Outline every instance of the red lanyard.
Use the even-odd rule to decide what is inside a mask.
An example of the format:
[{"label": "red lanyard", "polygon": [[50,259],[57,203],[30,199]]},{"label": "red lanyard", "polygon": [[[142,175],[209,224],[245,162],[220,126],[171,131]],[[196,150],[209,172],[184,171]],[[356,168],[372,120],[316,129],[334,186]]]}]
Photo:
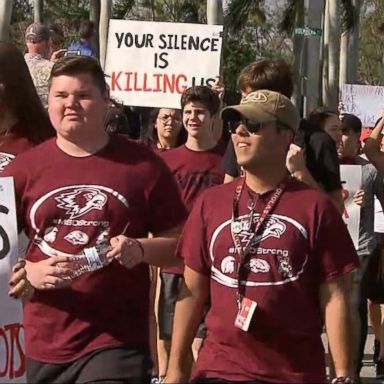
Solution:
[{"label": "red lanyard", "polygon": [[250,209],[247,224],[248,231],[253,234],[246,247],[244,249],[242,246],[239,234],[242,229],[242,223],[238,220],[239,216],[239,204],[241,196],[245,186],[245,177],[241,177],[237,185],[233,201],[233,205],[231,225],[231,233],[234,244],[240,258],[237,272],[238,280],[237,304],[240,310],[242,300],[245,295],[245,290],[248,273],[246,266],[246,264],[250,255],[250,249],[255,246],[252,243],[255,238],[259,233],[267,217],[271,213],[282,194],[285,188],[287,180],[286,179],[279,185],[266,205],[262,213],[256,222],[257,223],[253,223],[253,214],[256,203]]}]

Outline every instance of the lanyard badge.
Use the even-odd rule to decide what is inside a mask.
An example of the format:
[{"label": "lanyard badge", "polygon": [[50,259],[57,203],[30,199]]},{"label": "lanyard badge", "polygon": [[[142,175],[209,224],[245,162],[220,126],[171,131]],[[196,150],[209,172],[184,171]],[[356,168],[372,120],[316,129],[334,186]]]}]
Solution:
[{"label": "lanyard badge", "polygon": [[[257,303],[245,297],[245,293],[246,281],[248,276],[248,272],[246,265],[250,255],[250,250],[253,241],[262,229],[263,224],[276,205],[284,190],[286,185],[286,179],[279,185],[266,205],[263,211],[255,223],[253,219],[255,204],[249,208],[249,215],[246,227],[239,221],[239,204],[241,196],[245,186],[245,177],[241,177],[235,191],[235,195],[233,201],[233,205],[231,225],[231,234],[235,247],[240,259],[238,266],[237,275],[238,279],[237,298],[238,313],[235,322],[235,326],[245,331],[248,330],[254,312],[257,306]],[[244,249],[239,235],[243,229],[254,233]]]}]

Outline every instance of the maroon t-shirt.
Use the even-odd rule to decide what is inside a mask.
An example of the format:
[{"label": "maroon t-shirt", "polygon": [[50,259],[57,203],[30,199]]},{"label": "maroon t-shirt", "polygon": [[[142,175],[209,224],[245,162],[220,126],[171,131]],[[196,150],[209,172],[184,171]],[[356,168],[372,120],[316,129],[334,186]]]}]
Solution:
[{"label": "maroon t-shirt", "polygon": [[33,144],[29,140],[19,133],[20,128],[18,124],[11,129],[11,133],[0,137],[0,172],[2,172],[11,162],[19,154],[31,148],[32,148]]},{"label": "maroon t-shirt", "polygon": [[[182,199],[188,211],[190,211],[196,199],[200,193],[210,187],[222,184],[224,179],[224,172],[221,166],[222,157],[224,149],[220,144],[208,151],[195,151],[188,148],[184,145],[179,147],[158,153],[167,164],[175,178],[179,188]],[[179,274],[183,274],[184,267],[170,267],[162,268],[163,272]]]},{"label": "maroon t-shirt", "polygon": [[[17,157],[4,173],[15,177],[16,193],[18,201],[20,229],[24,226],[29,237],[32,241],[27,250],[27,259],[33,262],[39,261],[54,255],[56,250],[69,254],[77,254],[85,247],[107,241],[111,237],[121,234],[127,225],[126,235],[133,238],[147,237],[149,231],[156,234],[181,224],[186,217],[186,213],[173,178],[166,165],[151,150],[120,136],[111,136],[109,143],[96,154],[81,158],[69,156],[58,148],[54,138]],[[128,270],[115,261],[103,269],[83,275],[74,281],[69,288],[50,290],[37,290],[33,297],[24,307],[24,317],[26,352],[27,356],[43,362],[60,363],[74,360],[88,352],[104,346],[123,344],[130,346],[148,346],[149,278],[148,265],[142,264]]]},{"label": "maroon t-shirt", "polygon": [[[236,298],[237,290],[237,271],[239,256],[235,250],[230,230],[233,198],[237,181],[209,189],[197,200],[186,224],[178,248],[178,254],[184,259],[185,265],[198,272],[210,277],[210,288],[211,306],[205,320],[207,328],[207,336],[201,349],[193,376],[199,378],[214,377],[234,381],[260,380],[272,383],[320,383],[326,381],[324,352],[321,339],[322,325],[319,300],[320,285],[328,280],[354,269],[358,264],[356,252],[345,225],[333,205],[323,193],[310,189],[298,181],[290,180],[271,215],[267,218],[265,230],[257,238],[247,265],[248,273],[245,296],[258,303],[248,333],[234,326],[237,310]],[[252,237],[246,227],[249,211],[248,207],[251,191],[245,187],[239,206],[239,215],[244,225],[239,235],[244,248]],[[272,196],[270,192],[259,196],[256,206],[257,212],[261,212]]]}]

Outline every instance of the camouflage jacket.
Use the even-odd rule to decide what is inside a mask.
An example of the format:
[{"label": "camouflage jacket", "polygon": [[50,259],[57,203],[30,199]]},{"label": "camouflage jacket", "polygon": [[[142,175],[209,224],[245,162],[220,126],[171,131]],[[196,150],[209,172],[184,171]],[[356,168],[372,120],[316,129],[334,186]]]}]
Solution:
[{"label": "camouflage jacket", "polygon": [[48,82],[50,75],[52,67],[54,63],[48,60],[43,58],[40,54],[32,54],[28,53],[24,56],[27,64],[36,89],[39,96],[45,108],[47,108],[48,102]]}]

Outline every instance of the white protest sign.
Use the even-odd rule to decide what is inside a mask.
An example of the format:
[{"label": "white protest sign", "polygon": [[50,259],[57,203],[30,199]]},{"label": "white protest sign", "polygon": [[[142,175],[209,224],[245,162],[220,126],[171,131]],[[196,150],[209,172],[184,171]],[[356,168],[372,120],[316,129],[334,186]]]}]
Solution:
[{"label": "white protest sign", "polygon": [[9,177],[0,177],[0,309],[0,383],[4,382],[9,383],[26,383],[25,370],[24,333],[22,322],[22,305],[20,301],[12,299],[8,295],[9,287],[8,283],[11,273],[12,266],[16,263],[18,254],[18,238],[13,178]]},{"label": "white protest sign", "polygon": [[384,107],[384,87],[382,86],[359,85],[351,84],[344,84],[342,88],[341,99],[343,106],[342,113],[349,113],[358,116],[362,122],[363,127],[373,127],[378,119],[381,115],[381,111]]},{"label": "white protest sign", "polygon": [[384,218],[383,209],[380,202],[375,195],[374,202],[374,232],[377,233],[384,233]]},{"label": "white protest sign", "polygon": [[359,165],[340,165],[340,171],[343,193],[344,205],[345,207],[343,215],[343,219],[347,226],[350,235],[354,243],[355,249],[358,249],[359,238],[360,216],[360,206],[353,202],[353,197],[357,191],[361,188],[362,176],[362,167]]},{"label": "white protest sign", "polygon": [[212,85],[219,74],[223,26],[214,25],[120,20],[110,20],[109,28],[105,69],[111,92],[111,96],[127,105],[135,106],[180,108],[180,98],[185,89],[194,85]]}]

